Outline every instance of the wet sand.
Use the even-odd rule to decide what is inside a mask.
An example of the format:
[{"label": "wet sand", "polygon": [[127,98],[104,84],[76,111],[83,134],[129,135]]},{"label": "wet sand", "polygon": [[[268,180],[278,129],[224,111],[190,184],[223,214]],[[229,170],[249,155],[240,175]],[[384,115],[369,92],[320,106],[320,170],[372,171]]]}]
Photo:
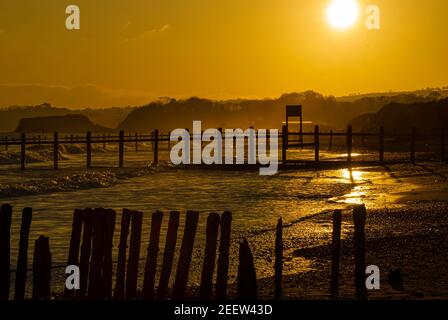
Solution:
[{"label": "wet sand", "polygon": [[[379,190],[371,187],[368,195],[358,202],[365,202],[367,207],[366,232],[366,265],[377,265],[381,272],[381,289],[368,292],[368,299],[448,299],[448,273],[446,269],[448,262],[448,189],[446,166],[433,163],[415,165],[404,165],[385,169],[396,183],[396,191],[388,194],[381,192],[375,193]],[[284,292],[283,299],[330,299],[331,254],[330,249],[332,233],[332,210],[311,216],[284,228],[284,250],[285,260],[283,284]],[[348,196],[343,202],[348,203],[343,211],[339,299],[354,299],[353,221],[353,217],[350,202],[357,203],[359,199]],[[265,299],[273,298],[274,231],[270,231],[253,237],[249,239],[254,255],[259,281],[259,297]],[[394,288],[388,280],[389,271],[401,269],[403,288]],[[371,170],[381,170],[381,168],[371,168]],[[378,201],[386,197],[388,201]]]}]

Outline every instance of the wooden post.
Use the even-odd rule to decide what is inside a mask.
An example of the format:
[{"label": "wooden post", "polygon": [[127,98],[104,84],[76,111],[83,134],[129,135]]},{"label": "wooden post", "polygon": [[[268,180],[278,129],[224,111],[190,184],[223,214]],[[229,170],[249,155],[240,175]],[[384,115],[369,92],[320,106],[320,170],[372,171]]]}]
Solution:
[{"label": "wooden post", "polygon": [[26,140],[25,133],[21,133],[21,170],[25,170],[26,156],[25,152],[26,148]]},{"label": "wooden post", "polygon": [[441,131],[441,161],[443,162],[445,161],[445,157],[446,141],[446,130],[443,128]]},{"label": "wooden post", "polygon": [[8,136],[5,136],[5,151],[8,151]]},{"label": "wooden post", "polygon": [[142,222],[143,212],[134,211],[132,212],[131,223],[132,221],[131,229],[130,246],[128,262],[127,266],[126,283],[126,299],[132,299],[136,298],[136,293],[138,273],[138,268],[140,252]]},{"label": "wooden post", "polygon": [[135,151],[138,152],[138,133],[135,133]]},{"label": "wooden post", "polygon": [[104,209],[98,208],[94,210],[93,218],[92,249],[89,274],[88,295],[89,299],[99,299],[104,298],[102,269],[104,256],[105,239],[104,234],[105,222],[104,215]]},{"label": "wooden post", "polygon": [[217,270],[216,289],[216,299],[223,300],[226,298],[227,290],[228,273],[229,265],[229,252],[230,248],[231,226],[232,216],[231,212],[226,211],[222,215],[221,219],[220,232],[220,238],[219,253]]},{"label": "wooden post", "polygon": [[197,225],[199,216],[199,212],[188,211],[186,217],[185,227],[183,237],[180,254],[177,267],[175,282],[173,292],[173,298],[176,300],[181,300],[184,298],[187,284],[192,254],[194,241],[196,233]]},{"label": "wooden post", "polygon": [[124,132],[122,129],[119,133],[119,168],[123,168],[124,162]]},{"label": "wooden post", "polygon": [[207,300],[211,299],[212,295],[212,282],[214,269],[215,265],[217,244],[218,232],[220,221],[220,216],[216,213],[210,213],[207,220],[206,235],[206,243],[202,270],[200,288],[200,293],[199,295],[200,299]]},{"label": "wooden post", "polygon": [[320,145],[319,138],[319,126],[317,125],[315,126],[314,135],[314,139],[315,157],[315,161],[318,162],[319,160],[319,143]]},{"label": "wooden post", "polygon": [[358,205],[353,207],[354,231],[354,251],[355,273],[355,299],[366,299],[367,296],[365,282],[365,268],[366,270],[365,261],[365,229],[366,213],[366,209],[364,205]]},{"label": "wooden post", "polygon": [[115,212],[112,210],[107,210],[101,208],[95,209],[93,217],[93,231],[92,254],[89,276],[88,297],[95,299],[103,299],[111,296],[112,278],[112,241],[115,223]]},{"label": "wooden post", "polygon": [[416,159],[415,157],[416,139],[417,134],[416,129],[417,128],[413,127],[411,133],[411,144],[410,161],[413,163],[415,163]]},{"label": "wooden post", "polygon": [[169,220],[163,259],[162,267],[159,282],[157,294],[157,298],[161,299],[165,298],[168,286],[172,268],[174,253],[176,245],[177,239],[177,234],[179,223],[179,212],[173,210],[170,214],[170,218]]},{"label": "wooden post", "polygon": [[352,143],[353,139],[352,134],[352,128],[350,125],[347,130],[347,162],[350,163],[351,163],[352,159]]},{"label": "wooden post", "polygon": [[153,165],[156,166],[158,165],[158,159],[159,141],[159,131],[156,129],[154,132],[154,158]]},{"label": "wooden post", "polygon": [[155,279],[157,264],[157,259],[159,251],[160,231],[163,217],[163,213],[159,211],[155,211],[152,215],[150,237],[149,246],[148,246],[143,287],[142,293],[143,299],[154,299],[154,291]]},{"label": "wooden post", "polygon": [[0,213],[0,300],[9,300],[10,276],[10,233],[12,217],[12,207],[7,204],[1,206]]},{"label": "wooden post", "polygon": [[89,263],[91,255],[92,240],[93,222],[94,211],[91,209],[86,209],[84,215],[84,222],[82,243],[81,247],[80,260],[80,288],[79,295],[83,296],[87,293],[87,288],[89,272]]},{"label": "wooden post", "polygon": [[104,151],[106,148],[106,136],[107,135],[103,134],[103,147]]},{"label": "wooden post", "polygon": [[331,277],[331,299],[337,299],[339,290],[339,279],[340,257],[340,244],[341,232],[342,210],[335,210],[333,213],[333,226],[332,241],[331,250],[332,254]]},{"label": "wooden post", "polygon": [[240,300],[257,300],[257,282],[256,273],[253,261],[253,256],[249,245],[246,239],[240,244],[239,253],[239,262],[237,278],[237,298]]},{"label": "wooden post", "polygon": [[87,156],[86,160],[86,164],[87,168],[91,168],[91,156],[92,152],[91,147],[91,132],[89,131],[87,132],[86,141],[86,156]]},{"label": "wooden post", "polygon": [[25,292],[25,286],[27,274],[28,258],[28,242],[29,238],[30,228],[32,217],[32,209],[28,207],[23,209],[22,214],[22,219],[20,233],[19,250],[17,264],[15,283],[15,292],[14,299],[17,300],[24,300]]},{"label": "wooden post", "polygon": [[132,212],[127,209],[123,209],[121,223],[120,239],[119,244],[118,260],[117,265],[116,280],[114,292],[114,299],[123,299],[124,297],[125,284],[126,264],[127,239],[129,234],[129,229],[131,216]]},{"label": "wooden post", "polygon": [[[75,209],[73,216],[71,237],[70,240],[69,254],[68,258],[67,265],[74,265],[79,266],[79,256],[82,228],[83,223],[85,216],[85,212],[82,210]],[[69,290],[65,288],[65,293],[69,295]]]},{"label": "wooden post", "polygon": [[105,246],[104,251],[103,273],[103,277],[104,295],[106,299],[112,297],[112,284],[113,268],[112,263],[113,237],[115,229],[116,216],[116,212],[111,209],[105,210],[104,228]]},{"label": "wooden post", "polygon": [[49,237],[40,236],[35,242],[33,265],[33,287],[32,298],[36,300],[47,299],[51,296],[51,271],[52,259],[50,250],[49,245]]},{"label": "wooden post", "polygon": [[384,161],[384,137],[385,139],[384,131],[384,127],[382,126],[380,127],[379,138],[379,161],[382,162]]},{"label": "wooden post", "polygon": [[275,270],[275,275],[274,286],[275,291],[274,296],[275,294],[275,300],[281,298],[282,294],[282,285],[283,263],[283,227],[282,218],[279,218],[276,230],[275,249],[275,262],[274,266]]},{"label": "wooden post", "polygon": [[282,130],[282,161],[283,165],[286,165],[287,161],[287,156],[288,138],[288,134],[286,125],[283,125]]},{"label": "wooden post", "polygon": [[332,151],[333,141],[333,130],[330,130],[329,134],[330,132],[329,141],[329,145],[328,150],[331,151]]},{"label": "wooden post", "polygon": [[58,160],[59,156],[58,151],[59,153],[58,142],[58,133],[56,132],[54,132],[53,145],[53,151],[54,165],[54,169],[57,170],[58,168]]}]

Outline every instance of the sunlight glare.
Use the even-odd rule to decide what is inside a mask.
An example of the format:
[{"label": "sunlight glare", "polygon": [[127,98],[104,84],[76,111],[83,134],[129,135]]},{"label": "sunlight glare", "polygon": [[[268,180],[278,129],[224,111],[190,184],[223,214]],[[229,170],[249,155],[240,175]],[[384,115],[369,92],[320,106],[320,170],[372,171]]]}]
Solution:
[{"label": "sunlight glare", "polygon": [[359,8],[358,4],[356,0],[333,0],[327,9],[327,19],[329,24],[335,28],[340,29],[345,29],[353,25],[357,21],[359,14]]}]

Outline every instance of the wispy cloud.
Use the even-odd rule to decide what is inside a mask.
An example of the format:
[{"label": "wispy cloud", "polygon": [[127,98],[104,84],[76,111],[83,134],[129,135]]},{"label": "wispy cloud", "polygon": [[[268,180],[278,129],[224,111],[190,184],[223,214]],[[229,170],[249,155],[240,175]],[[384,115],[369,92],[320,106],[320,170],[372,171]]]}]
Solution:
[{"label": "wispy cloud", "polygon": [[158,28],[155,28],[143,31],[131,37],[129,37],[123,40],[123,43],[144,39],[152,35],[162,33],[167,31],[171,29],[171,25],[170,24],[166,24]]}]

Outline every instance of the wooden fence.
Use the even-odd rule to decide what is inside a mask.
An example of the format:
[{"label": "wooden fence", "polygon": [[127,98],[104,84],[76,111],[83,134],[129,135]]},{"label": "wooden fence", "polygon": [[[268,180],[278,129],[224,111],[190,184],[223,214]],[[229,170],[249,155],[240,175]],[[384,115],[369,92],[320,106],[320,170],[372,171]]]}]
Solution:
[{"label": "wooden fence", "polygon": [[[351,126],[344,132],[321,132],[318,125],[313,132],[287,132],[285,125],[279,135],[281,141],[281,165],[285,165],[305,162],[299,159],[287,159],[287,149],[309,147],[314,148],[314,162],[319,163],[323,162],[320,156],[323,138],[328,139],[328,146],[325,150],[331,151],[335,144],[334,140],[338,137],[344,138],[348,164],[352,162],[353,146],[354,139],[359,139],[362,146],[366,146],[366,139],[372,139],[377,140],[378,156],[376,162],[381,163],[385,162],[386,139],[402,139],[404,144],[409,144],[409,162],[416,163],[417,143],[423,139],[435,141],[439,144],[440,156],[440,161],[446,161],[446,151],[447,129],[442,129],[439,134],[426,134],[420,133],[414,127],[409,134],[386,133],[383,127],[376,133],[353,133]],[[28,137],[22,132],[19,139],[6,136],[1,139],[0,144],[6,151],[11,146],[20,146],[20,165],[23,171],[26,167],[26,145],[45,145],[52,146],[53,152],[53,169],[59,169],[59,158],[58,149],[60,144],[81,144],[86,146],[86,168],[92,168],[92,144],[101,144],[105,149],[107,145],[118,144],[118,168],[124,168],[125,144],[133,143],[137,152],[141,143],[150,143],[152,147],[152,165],[157,165],[159,161],[159,153],[163,142],[169,151],[171,145],[170,138],[170,133],[160,135],[159,130],[155,130],[149,135],[143,135],[138,133],[125,135],[124,131],[120,131],[117,136],[103,134],[94,136],[88,131],[84,137],[69,135],[62,137],[56,131],[51,139],[37,135]],[[299,136],[313,138],[312,142],[308,143],[298,140]],[[269,144],[269,134],[266,138]],[[194,138],[191,134],[190,139]]]},{"label": "wooden fence", "polygon": [[[171,296],[168,289],[173,268],[179,222],[179,212],[173,211],[169,213],[169,219],[158,285],[156,287],[156,272],[160,242],[160,231],[164,213],[157,211],[152,214],[150,234],[142,290],[137,290],[142,228],[142,212],[124,209],[121,216],[121,228],[118,249],[118,259],[114,270],[112,261],[113,237],[117,215],[115,210],[99,209],[74,210],[67,264],[79,266],[80,272],[80,290],[67,290],[63,293],[55,293],[51,289],[52,260],[49,237],[41,236],[35,240],[32,268],[33,279],[32,298],[40,300],[54,296],[66,299],[164,299],[169,298],[177,300],[193,297],[188,291],[187,284],[198,222],[199,212],[187,211],[180,251]],[[212,212],[207,218],[206,235],[198,298],[204,300],[213,299],[222,300],[227,298],[229,261],[229,252],[231,244],[231,227],[232,213],[226,211],[221,215]],[[356,299],[367,299],[365,284],[365,231],[366,210],[363,204],[353,208],[354,232],[354,275],[355,295]],[[10,234],[13,208],[6,204],[0,208],[0,300],[8,300],[10,296]],[[236,298],[243,299],[257,299],[257,277],[251,248],[246,238],[239,243],[239,261],[236,288]],[[25,298],[25,286],[27,274],[29,235],[32,217],[32,208],[25,208],[22,213],[22,220],[15,281],[14,300],[21,300]],[[335,210],[333,217],[333,236],[331,246],[331,273],[329,297],[333,299],[338,298],[341,225],[341,210]],[[274,273],[274,299],[282,299],[283,243],[283,221],[279,219],[276,230]],[[217,281],[213,284],[215,268]]]}]

